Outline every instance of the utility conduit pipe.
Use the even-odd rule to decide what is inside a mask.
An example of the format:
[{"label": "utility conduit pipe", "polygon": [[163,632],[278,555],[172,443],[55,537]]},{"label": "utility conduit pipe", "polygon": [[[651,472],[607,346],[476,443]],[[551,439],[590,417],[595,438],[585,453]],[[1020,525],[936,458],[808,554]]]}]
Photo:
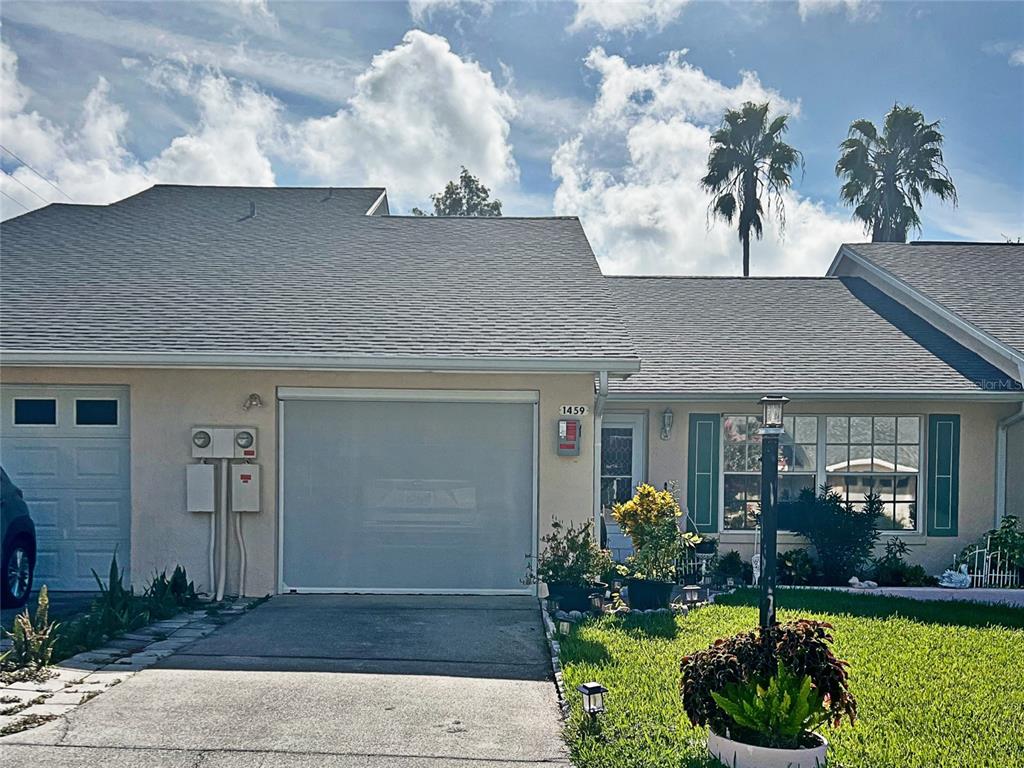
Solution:
[{"label": "utility conduit pipe", "polygon": [[219,602],[223,600],[226,586],[226,571],[227,549],[229,464],[229,459],[220,459],[221,467],[220,500],[218,513],[220,518],[218,544],[217,585],[214,599]]}]

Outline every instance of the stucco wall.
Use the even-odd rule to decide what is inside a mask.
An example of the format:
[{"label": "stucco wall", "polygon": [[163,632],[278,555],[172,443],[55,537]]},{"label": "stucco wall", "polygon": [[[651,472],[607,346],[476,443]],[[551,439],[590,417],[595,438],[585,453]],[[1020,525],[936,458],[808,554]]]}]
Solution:
[{"label": "stucco wall", "polygon": [[[954,554],[994,525],[996,423],[998,419],[1016,411],[1017,405],[992,402],[969,403],[936,401],[819,401],[792,402],[786,409],[787,415],[900,414],[907,415],[937,413],[961,414],[961,428],[959,522],[958,536],[944,538],[905,533],[897,534],[912,547],[911,560],[921,563],[931,572],[938,573],[948,566]],[[759,414],[759,405],[747,401],[634,403],[611,401],[607,410],[617,412],[647,412],[651,427],[648,438],[647,480],[660,487],[663,482],[677,481],[683,504],[687,496],[687,458],[689,413]],[[719,533],[721,551],[737,549],[746,560],[753,554],[754,540],[752,531],[724,531]],[[1014,437],[1020,471],[1016,472],[1015,485],[1008,496],[1016,495],[1018,508],[1024,503],[1024,440],[1019,433]],[[657,426],[666,407],[674,411],[674,426],[670,440],[660,440]],[[800,537],[780,534],[779,550],[789,549],[804,542]]]},{"label": "stucco wall", "polygon": [[[190,430],[193,425],[257,426],[262,481],[260,513],[245,514],[244,527],[248,560],[246,593],[260,595],[277,590],[277,386],[326,387],[533,390],[539,392],[539,511],[541,535],[548,530],[552,516],[568,521],[586,521],[593,517],[593,417],[583,416],[583,439],[579,457],[556,456],[555,432],[560,404],[593,404],[593,377],[589,375],[517,375],[354,373],[267,371],[164,370],[151,369],[4,368],[1,373],[4,384],[114,384],[130,386],[132,473],[132,582],[138,587],[155,571],[182,564],[199,584],[208,585],[209,515],[185,512],[185,465],[191,463]],[[228,592],[237,591],[238,554],[233,534],[229,535]],[[245,412],[241,406],[249,393],[258,393],[266,406]]]}]

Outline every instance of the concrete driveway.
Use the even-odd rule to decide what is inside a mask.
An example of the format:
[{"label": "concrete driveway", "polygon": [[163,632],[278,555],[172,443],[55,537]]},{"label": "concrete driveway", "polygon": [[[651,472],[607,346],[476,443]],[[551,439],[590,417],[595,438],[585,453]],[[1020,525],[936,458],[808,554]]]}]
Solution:
[{"label": "concrete driveway", "polygon": [[502,768],[569,763],[560,737],[559,713],[536,599],[501,597],[410,597],[281,595],[50,724],[0,740],[0,763],[6,765],[93,766],[327,766],[331,768],[371,768],[456,766]]}]

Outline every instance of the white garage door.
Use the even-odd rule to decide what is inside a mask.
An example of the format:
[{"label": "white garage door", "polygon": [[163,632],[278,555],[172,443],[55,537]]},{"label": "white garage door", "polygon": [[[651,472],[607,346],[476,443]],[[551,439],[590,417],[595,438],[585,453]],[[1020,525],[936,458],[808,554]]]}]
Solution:
[{"label": "white garage door", "polygon": [[0,461],[16,485],[21,488],[36,526],[37,541],[36,588],[45,584],[52,590],[96,590],[91,568],[105,578],[116,546],[119,560],[128,573],[130,546],[130,473],[128,389],[119,387],[79,387],[3,386],[2,391],[2,439],[0,443]]},{"label": "white garage door", "polygon": [[279,389],[281,428],[282,589],[304,591],[502,593],[529,593],[521,581],[535,541],[536,499],[536,392],[455,392],[392,390],[303,390]]}]

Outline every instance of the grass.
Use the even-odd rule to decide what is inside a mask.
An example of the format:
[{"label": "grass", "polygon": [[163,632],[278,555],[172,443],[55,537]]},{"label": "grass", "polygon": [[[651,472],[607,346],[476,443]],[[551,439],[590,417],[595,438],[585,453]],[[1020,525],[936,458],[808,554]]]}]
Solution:
[{"label": "grass", "polygon": [[[830,768],[1024,768],[1024,609],[991,606],[914,601],[908,599],[818,591],[788,590],[781,592],[779,619],[813,618],[834,623],[835,651],[852,664],[850,686],[859,703],[858,724],[828,731]],[[592,679],[608,686],[607,711],[594,727],[585,721],[576,695],[565,731],[575,765],[587,768],[703,768],[718,764],[706,755],[704,730],[691,727],[678,699],[680,658],[722,637],[752,628],[757,623],[756,592],[744,589],[684,618],[668,616],[606,617],[581,626],[560,644],[567,689]]]}]

